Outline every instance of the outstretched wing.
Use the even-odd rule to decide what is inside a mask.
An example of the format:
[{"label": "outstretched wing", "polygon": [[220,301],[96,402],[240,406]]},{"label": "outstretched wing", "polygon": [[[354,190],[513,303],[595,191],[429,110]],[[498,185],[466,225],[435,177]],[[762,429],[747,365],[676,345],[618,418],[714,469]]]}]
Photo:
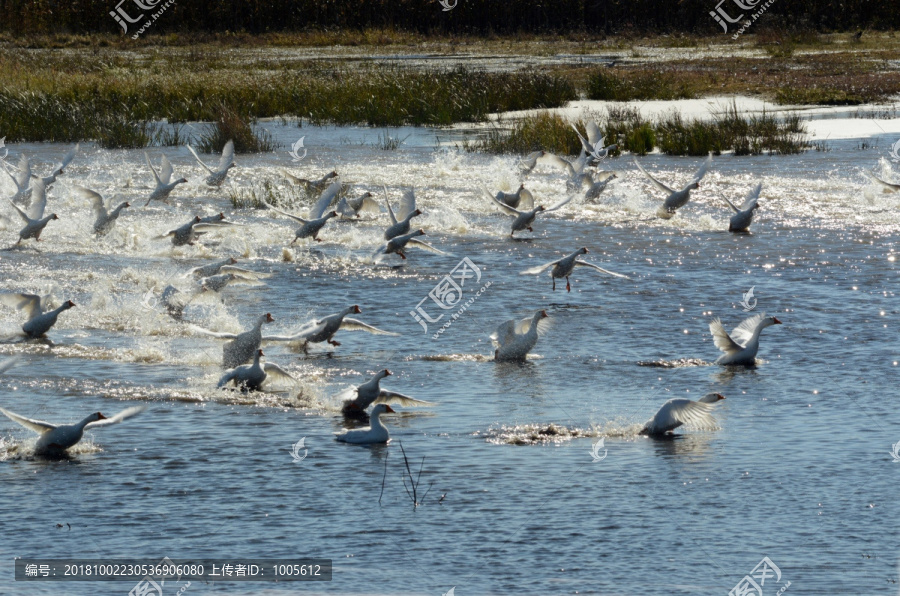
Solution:
[{"label": "outstretched wing", "polygon": [[732,332],[731,335],[734,340],[742,346],[746,345],[747,341],[749,341],[758,326],[766,317],[766,313],[762,312],[743,320]]},{"label": "outstretched wing", "polygon": [[540,150],[531,153],[520,160],[518,166],[524,174],[528,174],[533,170],[537,163],[538,159],[544,155],[544,151]]},{"label": "outstretched wing", "polygon": [[749,191],[742,206],[741,207],[741,211],[746,211],[753,208],[757,204],[761,191],[762,187],[762,183],[759,183]]},{"label": "outstretched wing", "polygon": [[387,190],[385,185],[383,185],[383,190],[385,197],[385,201],[392,224],[399,223],[391,207],[389,199],[387,194]]},{"label": "outstretched wing", "polygon": [[397,212],[397,218],[401,221],[407,218],[416,208],[416,201],[414,189],[411,188],[402,195],[399,208]]},{"label": "outstretched wing", "polygon": [[20,158],[17,168],[17,175],[13,179],[17,186],[19,191],[23,191],[28,187],[32,174],[30,163],[26,155],[23,154]]},{"label": "outstretched wing", "polygon": [[224,146],[217,168],[218,172],[225,171],[234,161],[235,150],[233,141],[229,140]]},{"label": "outstretched wing", "polygon": [[106,206],[103,197],[98,193],[92,190],[75,185],[72,187],[79,195],[91,201],[92,208],[96,217],[106,213]]},{"label": "outstretched wing", "polygon": [[142,405],[128,408],[111,417],[88,423],[85,427],[85,429],[89,429],[116,424],[141,413],[147,409],[147,407]]},{"label": "outstretched wing", "polygon": [[389,404],[396,403],[405,406],[434,406],[434,403],[417,399],[398,393],[381,389],[378,397],[372,402],[374,405],[381,404]]},{"label": "outstretched wing", "polygon": [[670,406],[670,413],[674,419],[686,426],[697,429],[706,430],[714,430],[717,426],[716,422],[711,413],[715,407],[715,404],[694,401],[682,398],[677,398],[667,402]]},{"label": "outstretched wing", "polygon": [[165,155],[163,155],[161,161],[161,170],[159,175],[159,179],[161,180],[162,184],[170,184],[173,173],[173,169],[171,164]]},{"label": "outstretched wing", "polygon": [[590,153],[594,151],[594,147],[582,136],[577,128],[574,123],[570,123],[571,128],[574,130],[580,141],[584,150]]},{"label": "outstretched wing", "polygon": [[66,167],[72,162],[76,154],[79,149],[79,144],[76,143],[75,147],[68,152],[63,158],[62,160],[51,173],[51,176],[55,176],[61,174]]},{"label": "outstretched wing", "polygon": [[545,208],[544,212],[550,212],[555,211],[561,208],[570,202],[575,196],[575,194],[571,194],[561,201],[553,206],[548,208]]},{"label": "outstretched wing", "polygon": [[399,333],[385,331],[352,318],[346,317],[341,322],[340,329],[351,331],[366,331],[366,332],[378,335],[399,336]]},{"label": "outstretched wing", "polygon": [[195,332],[212,337],[220,339],[235,339],[238,334],[233,333],[221,332],[217,332],[213,331],[191,324],[187,327]]},{"label": "outstretched wing", "polygon": [[516,320],[508,320],[500,325],[490,337],[495,348],[496,347],[500,347],[510,342],[515,336],[516,324]]},{"label": "outstretched wing", "polygon": [[564,169],[570,177],[574,176],[577,173],[571,162],[552,153],[546,152],[536,161]]},{"label": "outstretched wing", "polygon": [[308,215],[310,219],[318,219],[322,216],[338,195],[342,187],[342,183],[336,179],[333,183],[328,186],[322,193],[317,201],[310,210]]},{"label": "outstretched wing", "polygon": [[692,180],[694,182],[699,182],[706,174],[712,162],[712,153],[707,158],[703,163],[695,174]]},{"label": "outstretched wing", "polygon": [[263,202],[266,206],[266,207],[278,213],[296,221],[300,223],[305,224],[309,221],[303,218],[286,212],[275,207],[264,201]]},{"label": "outstretched wing", "polygon": [[23,426],[40,434],[50,431],[56,428],[57,426],[47,422],[26,418],[3,408],[0,408],[0,412],[15,422]]},{"label": "outstretched wing", "polygon": [[289,380],[293,382],[298,382],[297,379],[285,370],[276,364],[268,362],[265,362],[263,367],[268,376],[276,379],[285,380]]},{"label": "outstretched wing", "polygon": [[588,121],[585,126],[589,142],[593,147],[602,146],[604,141],[604,137],[601,132],[597,124],[593,121]]},{"label": "outstretched wing", "polygon": [[437,248],[432,245],[417,239],[410,239],[407,244],[408,246],[410,245],[416,248],[422,249],[436,254],[447,255],[452,255],[452,254]]},{"label": "outstretched wing", "polygon": [[188,145],[186,146],[193,155],[199,164],[210,174],[214,174],[213,170],[212,170],[202,161],[197,153],[192,146]]},{"label": "outstretched wing", "polygon": [[651,182],[655,186],[661,191],[671,195],[675,191],[658,180],[648,173],[639,163],[635,157],[634,162],[638,168]]},{"label": "outstretched wing", "polygon": [[534,198],[532,193],[528,190],[523,188],[520,193],[519,208],[526,210],[530,210],[534,208]]},{"label": "outstretched wing", "polygon": [[720,197],[729,205],[732,210],[736,213],[740,212],[740,209],[731,202],[728,198],[723,195],[720,194]]},{"label": "outstretched wing", "polygon": [[530,268],[525,270],[520,273],[520,275],[537,275],[545,271],[549,268],[559,263],[559,259],[548,263]]},{"label": "outstretched wing", "polygon": [[161,184],[161,179],[159,174],[155,168],[152,164],[149,156],[145,150],[144,154],[146,163],[150,169],[157,184]]},{"label": "outstretched wing", "polygon": [[31,184],[32,188],[31,201],[26,212],[30,218],[36,220],[43,218],[47,200],[46,195],[46,188],[43,180],[39,178],[34,178]]},{"label": "outstretched wing", "polygon": [[729,336],[718,317],[709,323],[709,328],[713,338],[714,345],[724,353],[729,354],[740,351],[744,348],[737,343]]},{"label": "outstretched wing", "polygon": [[320,322],[312,321],[302,326],[299,331],[291,335],[264,335],[261,339],[265,342],[304,342],[310,337],[319,333],[325,328],[326,324],[325,319]]},{"label": "outstretched wing", "polygon": [[506,213],[510,215],[517,216],[523,213],[523,212],[516,209],[504,203],[493,196],[490,198]]},{"label": "outstretched wing", "polygon": [[21,293],[0,293],[0,303],[12,308],[19,310],[23,310],[29,320],[42,313],[41,304],[41,297],[35,294]]},{"label": "outstretched wing", "polygon": [[610,271],[600,267],[592,263],[581,261],[576,260],[575,265],[577,267],[588,267],[596,270],[608,275],[612,276],[626,279],[630,279],[628,276]]}]

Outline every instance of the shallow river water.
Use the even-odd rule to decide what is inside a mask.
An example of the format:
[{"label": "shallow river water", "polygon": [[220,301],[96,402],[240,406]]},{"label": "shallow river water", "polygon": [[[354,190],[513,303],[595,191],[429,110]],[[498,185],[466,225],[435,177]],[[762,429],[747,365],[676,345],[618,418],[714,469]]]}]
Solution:
[{"label": "shallow river water", "polygon": [[[859,150],[857,140],[831,142],[831,151],[788,156],[718,157],[690,203],[669,221],[653,217],[661,198],[624,155],[603,165],[622,174],[596,201],[576,200],[510,240],[510,218],[494,210],[478,187],[514,189],[521,180],[513,159],[456,151],[426,129],[392,131],[407,140],[396,152],[376,148],[378,130],[352,128],[302,128],[265,124],[285,147],[304,135],[308,156],[296,167],[284,147],[274,154],[240,156],[223,189],[208,189],[185,147],[149,150],[155,164],[164,152],[189,183],[174,191],[170,204],[145,206],[150,176],[140,151],[106,151],[88,143],[49,193],[48,210],[59,214],[39,242],[0,253],[0,286],[5,291],[47,292],[78,305],[61,316],[47,343],[2,343],[0,357],[23,353],[21,363],[0,378],[0,406],[29,417],[63,423],[144,403],[147,412],[122,424],[90,432],[69,461],[48,461],[29,454],[34,434],[0,418],[0,557],[8,567],[0,577],[2,594],[127,594],[133,583],[14,583],[12,557],[331,558],[335,575],[330,583],[192,583],[185,593],[260,594],[473,594],[727,594],[767,556],[780,574],[764,581],[767,594],[897,594],[900,503],[892,444],[900,442],[898,308],[900,194],[881,194],[862,171],[887,168],[885,149]],[[237,332],[268,311],[275,319],[266,332],[290,332],[309,320],[358,303],[361,320],[401,336],[340,331],[338,348],[313,346],[307,355],[282,343],[265,346],[266,357],[299,378],[260,396],[218,391],[222,342],[197,334],[153,307],[167,283],[188,291],[187,269],[227,257],[270,275],[260,287],[237,286],[190,302],[184,318],[203,328]],[[327,224],[318,243],[289,246],[295,226],[268,211],[232,208],[227,192],[271,182],[282,189],[282,168],[316,177],[334,168],[358,190],[387,191],[395,205],[404,187],[415,186],[427,240],[452,256],[409,249],[407,262],[372,263],[388,215]],[[345,427],[333,395],[384,368],[392,370],[383,387],[433,402],[435,407],[400,407],[384,419],[394,440],[387,446],[363,447],[338,443],[331,434]],[[784,324],[764,330],[756,369],[719,367],[707,324],[719,316],[730,330],[748,315],[739,303],[753,286],[757,311],[775,314]],[[727,396],[715,412],[718,431],[681,430],[669,441],[635,434],[666,399],[714,392]],[[506,319],[529,316],[545,308],[554,323],[525,364],[494,364],[489,334]],[[464,301],[489,285],[436,340],[432,336],[453,311],[439,309],[428,294],[466,256],[480,271],[462,287]],[[133,202],[107,239],[93,240],[89,205],[71,190],[75,183]],[[243,226],[207,235],[199,246],[176,248],[154,237],[199,215],[222,211]],[[585,247],[588,260],[632,279],[611,278],[585,268],[552,291],[549,276],[520,276],[528,268]],[[757,180],[763,183],[761,206],[751,235],[729,235],[723,194],[737,202]],[[542,204],[556,203],[566,194],[562,172],[541,164],[524,181]],[[640,159],[647,170],[680,187],[702,160],[651,155]],[[9,163],[25,152],[42,175],[68,146],[11,145]],[[401,441],[415,476],[423,457],[418,509],[406,494]],[[0,306],[3,335],[15,333],[21,314]],[[429,316],[445,318],[425,331],[410,314],[421,302]],[[295,464],[290,448],[303,437],[307,458]],[[17,219],[0,237],[4,247],[16,241]],[[0,191],[8,197],[13,187],[5,176]]]}]

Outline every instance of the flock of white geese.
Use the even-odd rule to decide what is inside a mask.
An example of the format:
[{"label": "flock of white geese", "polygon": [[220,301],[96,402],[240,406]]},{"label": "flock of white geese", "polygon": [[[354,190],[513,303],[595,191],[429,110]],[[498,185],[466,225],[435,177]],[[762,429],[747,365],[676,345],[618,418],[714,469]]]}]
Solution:
[{"label": "flock of white geese", "polygon": [[[357,304],[310,322],[291,335],[266,335],[262,328],[274,320],[270,313],[261,314],[250,328],[241,333],[223,333],[188,324],[192,331],[223,341],[223,373],[217,386],[224,388],[232,386],[242,391],[260,391],[271,378],[294,378],[280,366],[264,360],[263,343],[288,342],[305,346],[325,342],[339,347],[333,337],[341,330],[394,335],[350,316],[362,312]],[[540,163],[558,167],[566,173],[567,198],[547,208],[536,202],[523,183],[515,193],[483,191],[494,205],[513,218],[509,235],[532,229],[539,215],[559,210],[583,192],[586,199],[596,198],[619,173],[598,169],[615,145],[605,146],[599,127],[591,121],[583,134],[575,128],[583,146],[579,157],[572,161],[540,150],[523,158],[518,165],[525,176]],[[322,242],[318,235],[332,218],[357,218],[363,212],[381,212],[381,207],[370,191],[353,198],[335,171],[313,181],[283,173],[292,182],[318,198],[304,217],[265,203],[272,212],[299,224],[291,244],[303,239]],[[369,419],[371,427],[335,434],[338,441],[361,444],[386,443],[391,437],[380,416],[394,411],[390,405],[427,406],[434,404],[380,388],[380,382],[392,373],[383,369],[367,382],[337,395],[344,417]],[[0,166],[14,183],[17,192],[7,201],[23,224],[16,245],[29,240],[38,241],[50,222],[59,218],[55,212],[45,216],[48,189],[77,155],[77,144],[46,177],[34,175],[24,153],[15,166],[0,160]],[[98,411],[73,424],[61,425],[30,419],[1,408],[0,413],[40,435],[35,446],[35,455],[59,455],[79,442],[85,431],[124,421],[146,409],[138,405],[108,418]],[[395,210],[383,189],[390,224],[383,234],[384,244],[371,256],[377,261],[392,255],[406,261],[409,247],[447,254],[420,239],[425,230],[413,228],[412,220],[421,214],[413,190],[406,191]],[[716,347],[723,352],[716,364],[752,366],[755,362],[763,329],[782,322],[762,312],[748,317],[729,334],[717,318],[709,326]],[[681,426],[708,429],[717,428],[712,412],[723,396],[713,392],[696,401],[680,398],[668,400],[639,432],[654,437],[664,436]],[[531,317],[503,322],[491,336],[495,361],[524,361],[550,325],[546,310],[538,310]],[[52,296],[9,292],[0,294],[0,303],[23,312],[22,338],[39,338],[48,333],[64,311],[75,306],[71,300],[51,309]],[[266,275],[239,266],[233,258],[189,270],[184,276],[196,279],[198,291],[218,291],[231,283],[256,283]],[[668,219],[689,202],[691,191],[699,187],[712,162],[711,154],[685,186],[673,189],[653,176],[635,159],[634,163],[664,199],[656,215]],[[580,247],[566,257],[521,271],[521,275],[538,275],[548,271],[554,291],[558,280],[566,279],[566,291],[572,290],[569,278],[577,267],[621,278],[628,278],[581,259],[589,250]],[[174,246],[193,244],[206,232],[235,225],[220,214],[207,217],[196,216],[158,238],[169,238]],[[130,202],[113,205],[92,189],[74,186],[75,191],[92,204],[95,217],[93,232],[100,237],[109,233]],[[144,153],[155,186],[145,202],[166,201],[179,184],[188,182],[184,177],[175,179],[172,164],[163,155],[158,170]],[[723,196],[731,213],[729,231],[746,233],[759,206],[762,184],[755,184],[739,207]],[[203,170],[207,186],[221,187],[234,163],[234,142],[226,143],[217,166],[205,164],[193,148],[188,147]],[[168,285],[159,297],[168,314],[180,322],[190,294]],[[17,363],[17,355],[0,363],[0,375]],[[7,228],[12,218],[1,216]],[[891,184],[877,180],[889,189]]]}]

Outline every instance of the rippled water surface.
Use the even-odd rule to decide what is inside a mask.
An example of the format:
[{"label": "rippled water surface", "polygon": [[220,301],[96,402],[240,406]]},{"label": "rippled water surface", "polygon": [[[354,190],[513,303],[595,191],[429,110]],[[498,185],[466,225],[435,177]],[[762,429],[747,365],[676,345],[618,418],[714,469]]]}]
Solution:
[{"label": "rippled water surface", "polygon": [[[52,343],[2,343],[0,355],[24,354],[22,363],[0,378],[0,405],[25,416],[63,422],[144,403],[148,411],[120,425],[93,431],[68,462],[31,457],[32,433],[0,419],[0,556],[9,565],[13,557],[320,557],[334,559],[334,581],[314,584],[192,584],[187,593],[289,594],[458,594],[725,594],[767,556],[782,572],[763,586],[768,595],[790,582],[787,594],[897,594],[898,483],[890,447],[899,440],[897,314],[900,194],[882,194],[861,173],[878,165],[883,150],[860,151],[856,140],[833,142],[831,151],[792,156],[718,157],[689,205],[667,222],[653,216],[662,197],[643,180],[628,156],[604,164],[622,174],[596,202],[577,200],[509,240],[510,218],[494,211],[478,187],[515,189],[521,181],[513,159],[457,152],[445,132],[399,130],[406,142],[397,152],[376,149],[378,131],[349,128],[298,128],[266,125],[286,147],[304,134],[308,155],[297,168],[286,153],[242,156],[222,190],[207,189],[186,148],[150,149],[155,163],[164,151],[189,182],[174,193],[170,205],[143,207],[150,180],[141,151],[105,151],[88,144],[49,194],[49,209],[61,217],[48,226],[43,241],[0,253],[0,284],[5,291],[48,291],[77,303],[48,335]],[[170,282],[188,291],[187,269],[231,256],[247,267],[271,274],[264,287],[240,287],[195,299],[185,311],[188,321],[205,328],[237,332],[268,311],[277,319],[266,331],[290,332],[309,320],[358,303],[361,320],[401,336],[339,332],[340,348],[312,347],[307,355],[281,343],[266,346],[266,356],[301,380],[252,396],[217,391],[222,345],[146,306]],[[328,224],[318,243],[289,246],[294,226],[266,211],[233,209],[227,192],[271,181],[282,187],[282,167],[313,176],[336,168],[345,180],[378,194],[383,183],[396,203],[404,186],[415,185],[428,241],[454,256],[410,250],[403,265],[370,262],[388,216]],[[335,443],[331,434],[345,427],[332,396],[384,368],[395,373],[382,386],[438,404],[384,417],[394,439],[389,446],[362,447]],[[708,321],[719,316],[730,330],[746,316],[739,302],[752,285],[760,310],[776,315],[785,324],[764,330],[758,367],[735,371],[717,366]],[[699,397],[714,390],[728,397],[717,409],[718,431],[683,431],[673,440],[650,440],[635,433],[664,401],[674,396]],[[435,340],[408,314],[421,302],[433,318],[441,312],[427,294],[465,256],[478,266],[482,278],[463,287],[467,301],[487,281],[492,284]],[[494,364],[488,335],[504,320],[529,316],[545,308],[554,322],[526,364]],[[615,279],[581,268],[572,279],[572,291],[520,271],[583,247],[589,261],[632,278]],[[222,211],[242,226],[180,249],[153,238],[194,216]],[[92,239],[90,207],[71,190],[74,183],[133,202],[108,239]],[[10,570],[0,578],[0,594],[126,594],[131,584],[15,584]],[[757,181],[763,181],[761,207],[751,235],[729,235],[723,194],[736,201]],[[666,182],[683,185],[702,160],[648,155],[641,163]],[[562,173],[541,165],[525,179],[540,203],[554,204],[566,193]],[[7,160],[27,152],[40,174],[68,149],[60,145],[18,145]],[[424,457],[417,510],[405,492],[401,440],[415,473]],[[16,333],[20,315],[2,306],[2,335]],[[293,464],[290,446],[305,437],[308,458]],[[0,235],[0,244],[13,244],[18,221]],[[602,436],[604,459],[595,462],[590,450]]]}]

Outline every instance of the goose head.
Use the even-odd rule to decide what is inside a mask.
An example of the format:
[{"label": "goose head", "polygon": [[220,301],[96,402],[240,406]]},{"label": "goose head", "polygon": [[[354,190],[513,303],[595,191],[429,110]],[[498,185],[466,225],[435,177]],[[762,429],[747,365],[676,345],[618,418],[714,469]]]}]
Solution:
[{"label": "goose head", "polygon": [[383,378],[387,376],[391,376],[393,374],[387,369],[381,370],[378,374],[380,378]]},{"label": "goose head", "polygon": [[78,426],[82,429],[88,424],[101,420],[107,419],[108,418],[99,412],[94,412],[96,413],[91,414],[81,421]]},{"label": "goose head", "polygon": [[535,213],[544,211],[545,209],[546,208],[542,205],[538,205],[534,210]]},{"label": "goose head", "polygon": [[361,312],[361,310],[359,306],[357,305],[352,305],[354,306],[350,307],[350,312],[356,314],[360,314]]},{"label": "goose head", "polygon": [[696,401],[703,403],[717,403],[718,401],[726,399],[724,396],[719,393],[709,393],[704,396]]},{"label": "goose head", "polygon": [[782,324],[782,322],[774,316],[766,318],[767,326]]},{"label": "goose head", "polygon": [[700,182],[698,181],[694,181],[686,187],[690,190],[694,190],[699,188],[700,186]]},{"label": "goose head", "polygon": [[578,250],[579,255],[580,254],[586,254],[590,251],[585,247],[583,247]]},{"label": "goose head", "polygon": [[55,214],[51,214],[50,217],[50,219],[54,220],[58,220],[60,218]]},{"label": "goose head", "polygon": [[74,301],[68,300],[62,306],[64,310],[66,310],[75,306],[77,305],[73,302]]},{"label": "goose head", "polygon": [[274,318],[272,317],[270,313],[265,313],[267,314],[261,316],[258,320],[257,323],[257,327],[261,327],[264,324],[274,322]]},{"label": "goose head", "polygon": [[385,413],[396,413],[388,404],[378,404],[373,408],[372,413],[372,417],[377,417]]},{"label": "goose head", "polygon": [[333,210],[329,212],[324,216],[326,220],[337,216],[338,215],[336,211]]},{"label": "goose head", "polygon": [[177,184],[187,183],[188,181],[186,178],[182,177],[176,181],[176,185]]}]

